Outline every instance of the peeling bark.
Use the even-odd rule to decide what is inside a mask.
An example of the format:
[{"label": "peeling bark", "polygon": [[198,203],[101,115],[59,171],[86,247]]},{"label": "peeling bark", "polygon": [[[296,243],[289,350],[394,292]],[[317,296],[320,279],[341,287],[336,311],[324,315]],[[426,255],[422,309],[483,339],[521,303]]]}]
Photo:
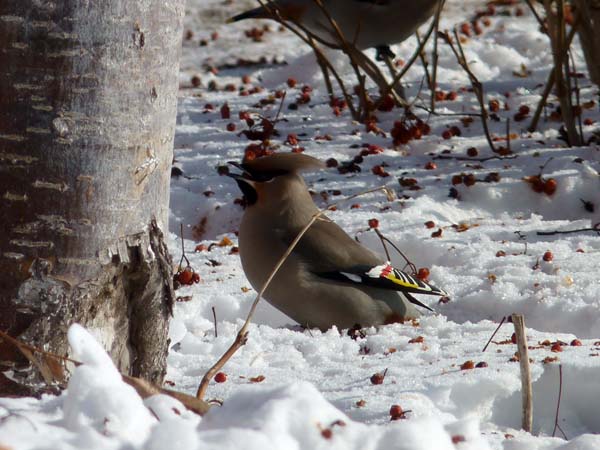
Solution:
[{"label": "peeling bark", "polygon": [[[42,349],[67,355],[66,330],[71,323],[79,322],[96,335],[122,371],[160,384],[165,373],[168,319],[173,302],[171,261],[160,230],[167,230],[170,167],[172,158],[184,0],[125,0],[40,2],[33,0],[3,0],[0,4],[0,224],[0,328]],[[27,360],[0,341],[0,370],[13,369],[15,380],[34,380]]]}]

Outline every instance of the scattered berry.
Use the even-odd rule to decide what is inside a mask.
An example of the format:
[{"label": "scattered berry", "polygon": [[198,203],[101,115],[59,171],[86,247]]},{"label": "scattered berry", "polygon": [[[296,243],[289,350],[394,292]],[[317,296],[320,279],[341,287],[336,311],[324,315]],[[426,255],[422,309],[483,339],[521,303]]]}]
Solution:
[{"label": "scattered berry", "polygon": [[368,220],[368,224],[370,228],[378,228],[379,224],[379,223],[378,219],[373,218]]},{"label": "scattered berry", "polygon": [[546,180],[544,184],[544,188],[543,189],[546,194],[550,196],[553,195],[556,191],[557,187],[557,183],[555,179],[553,178],[549,178],[551,179]]},{"label": "scattered berry", "polygon": [[562,352],[563,350],[561,345],[559,342],[555,342],[551,347],[551,352]]},{"label": "scattered berry", "polygon": [[429,277],[430,273],[429,269],[427,268],[419,268],[416,277],[417,275],[417,278],[423,281],[427,281]]},{"label": "scattered berry", "polygon": [[215,382],[219,383],[223,383],[227,381],[227,375],[223,372],[218,372],[215,376],[214,378]]},{"label": "scattered berry", "polygon": [[383,384],[387,370],[387,369],[382,373],[378,373],[380,372],[373,374],[370,378],[370,380],[373,385],[378,385]]},{"label": "scattered berry", "polygon": [[471,360],[467,360],[469,361],[465,361],[460,367],[461,370],[470,370],[474,368],[475,367],[475,363]]},{"label": "scattered berry", "polygon": [[390,413],[390,420],[394,420],[405,419],[406,417],[406,412],[402,409],[400,405],[395,404],[390,407],[389,415]]},{"label": "scattered berry", "polygon": [[549,262],[553,261],[553,255],[551,251],[546,251],[543,255],[543,260],[547,262]]}]

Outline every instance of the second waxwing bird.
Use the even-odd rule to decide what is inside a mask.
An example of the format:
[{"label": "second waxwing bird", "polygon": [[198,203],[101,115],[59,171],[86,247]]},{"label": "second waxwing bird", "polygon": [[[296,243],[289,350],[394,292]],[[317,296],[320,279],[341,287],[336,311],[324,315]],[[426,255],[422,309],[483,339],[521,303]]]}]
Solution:
[{"label": "second waxwing bird", "polygon": [[[266,300],[301,325],[325,330],[334,325],[340,328],[349,328],[355,325],[374,326],[418,317],[420,314],[414,304],[430,309],[413,297],[412,293],[442,296],[447,295],[444,291],[400,271],[353,239],[327,217],[321,215],[303,236],[275,276],[264,294]],[[300,172],[324,168],[322,162],[307,155],[290,153],[273,155],[234,165],[242,170],[241,174],[231,174],[244,194],[246,205],[239,231],[239,246],[243,270],[254,289],[260,291],[274,267],[301,230],[319,210],[313,201]]]},{"label": "second waxwing bird", "polygon": [[[322,4],[341,31],[345,41],[352,43],[360,50],[371,48],[377,48],[378,58],[394,56],[389,46],[403,41],[413,34],[419,26],[433,16],[441,0],[322,0]],[[270,3],[265,2],[266,7],[261,6],[230,18],[230,22],[248,19],[273,18],[268,6],[273,5],[284,20],[300,23],[316,36],[330,46],[339,47],[341,43],[337,34],[326,15],[314,0],[275,0]]]}]

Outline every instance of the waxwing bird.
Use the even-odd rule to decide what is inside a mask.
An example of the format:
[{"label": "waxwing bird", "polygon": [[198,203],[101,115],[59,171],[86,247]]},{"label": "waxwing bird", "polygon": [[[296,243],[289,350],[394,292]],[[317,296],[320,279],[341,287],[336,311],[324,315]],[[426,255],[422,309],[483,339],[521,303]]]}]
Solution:
[{"label": "waxwing bird", "polygon": [[[402,42],[415,32],[417,28],[431,17],[442,0],[322,0],[322,4],[339,28],[345,41],[352,43],[360,50],[375,47],[377,51],[378,59],[395,56],[388,46]],[[333,47],[340,47],[340,41],[328,18],[314,0],[274,0],[271,2],[233,17],[228,21],[233,22],[247,19],[274,18],[270,11],[274,8],[278,11],[282,19],[299,23],[323,42]]]},{"label": "waxwing bird", "polygon": [[[446,296],[445,292],[394,268],[387,262],[354,240],[326,216],[320,216],[303,236],[275,276],[264,294],[266,300],[301,325],[325,330],[335,325],[339,328],[348,328],[358,324],[365,326],[379,325],[420,316],[414,305],[429,308],[413,297],[413,293]],[[313,201],[300,172],[308,170],[320,169],[324,166],[319,160],[303,154],[286,153],[268,156],[240,164],[232,163],[241,170],[240,174],[230,173],[244,194],[246,207],[239,230],[239,246],[243,270],[254,289],[260,291],[274,267],[298,234],[319,210]]]}]

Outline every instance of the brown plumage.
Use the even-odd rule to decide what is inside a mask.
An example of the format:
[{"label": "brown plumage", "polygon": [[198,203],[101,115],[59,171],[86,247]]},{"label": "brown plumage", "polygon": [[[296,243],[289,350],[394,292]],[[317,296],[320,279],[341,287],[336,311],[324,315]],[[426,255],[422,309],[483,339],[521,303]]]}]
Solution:
[{"label": "brown plumage", "polygon": [[[302,325],[326,329],[334,325],[340,328],[349,328],[358,323],[363,326],[380,325],[394,320],[418,317],[419,313],[412,303],[423,305],[411,296],[410,291],[434,295],[446,295],[443,291],[417,280],[399,271],[393,272],[387,278],[380,276],[378,270],[385,267],[386,273],[392,270],[383,259],[358,243],[327,217],[321,216],[308,230],[272,281],[264,296],[267,301]],[[324,167],[321,161],[306,155],[289,153],[273,155],[237,165],[244,173],[231,175],[237,182],[246,197],[247,205],[239,231],[240,252],[243,269],[254,289],[260,290],[277,262],[297,235],[319,210],[312,200],[300,172]]]}]

